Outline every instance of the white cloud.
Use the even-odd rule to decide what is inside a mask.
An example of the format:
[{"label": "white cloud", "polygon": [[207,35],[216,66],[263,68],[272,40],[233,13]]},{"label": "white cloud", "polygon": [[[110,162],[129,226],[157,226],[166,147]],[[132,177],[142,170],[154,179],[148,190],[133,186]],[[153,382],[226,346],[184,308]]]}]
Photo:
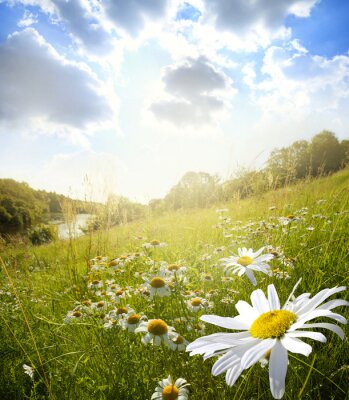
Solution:
[{"label": "white cloud", "polygon": [[37,15],[35,15],[29,11],[25,9],[22,19],[17,22],[17,26],[21,27],[22,28],[28,27],[34,24],[38,23]]},{"label": "white cloud", "polygon": [[71,62],[59,55],[51,45],[32,28],[28,28],[23,31],[14,33],[8,37],[7,41],[0,45],[0,97],[7,100],[1,102],[0,109],[0,125],[21,126],[35,131],[46,130],[69,135],[69,131],[88,131],[89,127],[102,125],[111,119],[114,115],[101,83],[85,64]]},{"label": "white cloud", "polygon": [[147,24],[152,24],[164,18],[169,10],[170,0],[107,0],[103,2],[103,8],[106,15],[112,22],[118,30],[120,29],[131,37],[136,37],[146,28]]},{"label": "white cloud", "polygon": [[166,120],[177,126],[194,125],[203,125],[212,122],[217,112],[224,112],[228,105],[227,99],[231,97],[234,93],[231,79],[224,74],[224,72],[217,70],[205,57],[200,57],[196,59],[188,59],[184,62],[165,68],[162,79],[164,87],[164,93],[161,99],[154,100],[150,106],[152,112],[159,120]]}]

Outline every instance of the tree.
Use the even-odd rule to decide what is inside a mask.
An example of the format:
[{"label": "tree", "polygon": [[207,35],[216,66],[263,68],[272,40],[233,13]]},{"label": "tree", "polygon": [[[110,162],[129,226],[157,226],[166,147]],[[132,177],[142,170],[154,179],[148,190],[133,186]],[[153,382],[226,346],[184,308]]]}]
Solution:
[{"label": "tree", "polygon": [[327,174],[339,170],[345,162],[345,151],[334,134],[334,133],[325,130],[313,137],[310,146],[311,167],[312,167],[311,171],[313,176],[316,176],[322,173]]}]

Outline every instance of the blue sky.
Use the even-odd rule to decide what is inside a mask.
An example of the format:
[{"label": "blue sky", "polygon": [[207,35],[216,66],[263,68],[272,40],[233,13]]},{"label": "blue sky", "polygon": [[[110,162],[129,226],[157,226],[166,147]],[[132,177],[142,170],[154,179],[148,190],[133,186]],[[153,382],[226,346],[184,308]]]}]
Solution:
[{"label": "blue sky", "polygon": [[[349,137],[349,2],[344,0],[259,0],[253,3],[242,0],[102,0],[14,0],[0,2],[0,177],[8,177],[27,182],[35,188],[50,190],[82,198],[89,196],[101,201],[112,191],[142,202],[165,195],[186,171],[206,171],[226,179],[242,166],[261,168],[273,148],[286,146],[299,139],[309,139],[324,129],[330,129],[341,140]],[[86,175],[93,186],[93,194],[86,185]]]}]

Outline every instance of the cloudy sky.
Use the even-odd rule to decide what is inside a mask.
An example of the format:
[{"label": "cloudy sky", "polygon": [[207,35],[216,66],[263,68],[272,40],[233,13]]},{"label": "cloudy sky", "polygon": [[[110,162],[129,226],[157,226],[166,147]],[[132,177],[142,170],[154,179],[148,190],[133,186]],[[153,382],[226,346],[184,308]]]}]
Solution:
[{"label": "cloudy sky", "polygon": [[273,148],[286,146],[298,139],[309,139],[323,129],[332,130],[339,139],[349,138],[349,0],[30,0],[0,0],[0,176],[28,182],[31,186],[74,196],[101,199],[110,191],[125,195],[134,200],[146,202],[155,197],[162,197],[189,170],[216,173],[224,180],[241,167],[260,168]]}]

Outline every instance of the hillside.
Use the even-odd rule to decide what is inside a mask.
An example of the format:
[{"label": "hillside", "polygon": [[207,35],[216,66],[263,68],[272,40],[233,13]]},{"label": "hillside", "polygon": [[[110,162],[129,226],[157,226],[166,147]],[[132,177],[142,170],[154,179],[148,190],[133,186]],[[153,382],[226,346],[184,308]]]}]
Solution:
[{"label": "hillside", "polygon": [[[200,355],[191,356],[175,343],[169,349],[164,343],[158,347],[142,343],[143,333],[128,332],[127,321],[131,315],[140,315],[143,320],[160,319],[176,329],[185,344],[206,335],[227,330],[198,320],[204,314],[229,317],[238,315],[235,305],[240,299],[251,303],[250,295],[257,287],[266,293],[269,284],[275,285],[281,304],[285,302],[297,281],[302,278],[295,294],[310,293],[312,297],[322,289],[348,284],[349,186],[349,170],[345,169],[331,176],[300,183],[255,197],[216,205],[208,209],[179,210],[156,217],[152,216],[107,230],[101,230],[77,239],[58,242],[36,248],[31,246],[3,248],[3,264],[0,276],[0,295],[2,320],[0,348],[1,360],[1,374],[0,397],[5,399],[38,398],[75,399],[130,399],[141,400],[150,398],[159,380],[171,374],[175,379],[182,377],[190,383],[190,399],[213,400],[254,398],[263,400],[270,398],[268,367],[261,368],[259,363],[245,371],[231,388],[225,382],[224,373],[214,377],[210,371],[217,356],[204,362]],[[309,357],[289,351],[285,399],[345,399],[349,348],[347,338],[343,341],[334,333],[320,327],[312,330],[323,333],[328,342],[322,343],[306,338],[305,342],[312,346],[313,352]],[[255,271],[257,286],[253,286],[245,274],[239,276],[228,270],[224,272],[221,259],[236,254],[242,246],[256,250],[262,247],[274,257],[271,262],[271,276]],[[165,281],[168,295],[149,297],[156,285],[151,286],[154,279]],[[35,366],[33,380],[23,373],[22,364]],[[335,312],[348,317],[348,312],[342,305]],[[337,294],[338,298],[345,299],[347,291]],[[182,275],[172,275],[169,271],[177,269]],[[154,240],[167,245],[157,247]],[[347,331],[337,320],[332,322]]]}]

